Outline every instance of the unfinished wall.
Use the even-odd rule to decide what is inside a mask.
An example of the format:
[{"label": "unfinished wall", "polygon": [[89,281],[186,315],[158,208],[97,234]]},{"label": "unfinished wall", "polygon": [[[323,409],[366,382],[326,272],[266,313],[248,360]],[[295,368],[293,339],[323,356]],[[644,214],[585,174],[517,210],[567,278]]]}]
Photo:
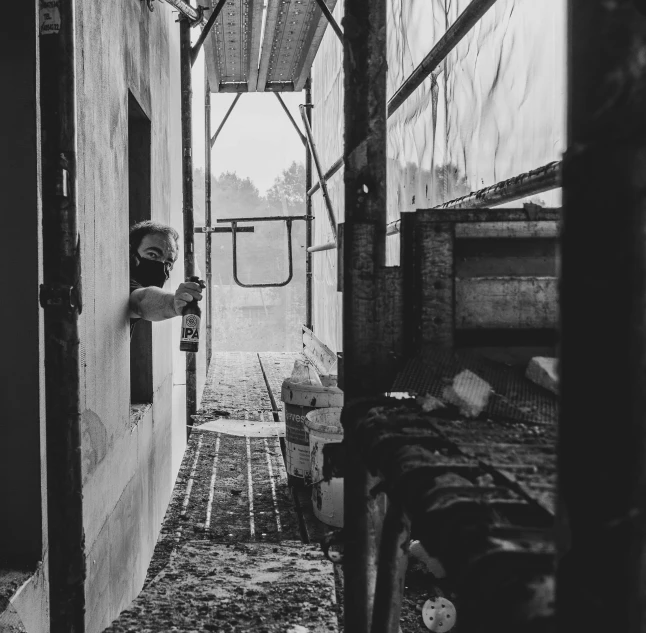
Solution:
[{"label": "unfinished wall", "polygon": [[[396,220],[400,213],[432,206],[560,159],[564,146],[565,86],[565,0],[498,0],[441,65],[388,120],[388,221]],[[388,96],[393,94],[469,4],[469,0],[393,0],[388,7]],[[343,65],[341,48],[335,34],[328,28],[313,67],[313,129],[324,172],[343,153]],[[313,321],[316,334],[334,350],[341,350],[341,301],[336,289],[336,250],[313,253],[314,291]],[[332,240],[320,190],[313,196],[315,245]],[[338,221],[343,222],[343,169],[327,183]],[[399,263],[399,236],[387,237],[388,264]],[[561,201],[558,192],[538,195],[538,201],[557,206]],[[335,18],[342,20],[342,3],[336,3]]]},{"label": "unfinished wall", "polygon": [[[179,27],[169,5],[154,2],[154,13],[140,0],[115,0],[111,2],[78,3],[77,25],[78,47],[78,193],[85,306],[80,321],[82,377],[82,417],[85,532],[87,553],[86,612],[87,632],[101,631],[135,596],[142,585],[175,478],[180,457],[185,444],[185,420],[182,406],[173,410],[173,329],[180,328],[178,319],[153,324],[153,404],[138,417],[131,416],[129,397],[128,256],[128,101],[130,92],[151,124],[151,218],[172,224],[181,234],[181,149],[179,65]],[[167,287],[175,287],[183,277],[181,258]]]}]

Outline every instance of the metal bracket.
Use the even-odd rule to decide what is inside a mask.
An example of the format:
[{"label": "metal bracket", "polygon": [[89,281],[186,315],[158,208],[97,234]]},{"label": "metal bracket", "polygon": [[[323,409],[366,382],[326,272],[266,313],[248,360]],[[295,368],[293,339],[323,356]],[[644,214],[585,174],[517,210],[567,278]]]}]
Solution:
[{"label": "metal bracket", "polygon": [[[298,220],[302,220],[307,221],[313,219],[307,216],[267,216],[265,217],[233,218],[217,219],[219,223],[231,223],[233,254],[233,277],[236,284],[242,287],[249,288],[278,287],[282,287],[288,284],[291,280],[293,276],[292,228],[293,221]],[[244,227],[238,228],[238,222],[245,222],[282,221],[286,222],[288,253],[289,271],[287,279],[283,282],[275,283],[247,284],[241,282],[238,278],[237,255],[237,232],[243,232]]]},{"label": "metal bracket", "polygon": [[290,218],[286,220],[288,251],[288,262],[289,270],[287,279],[283,282],[277,283],[247,284],[240,282],[237,275],[237,241],[236,237],[237,233],[237,222],[232,222],[233,264],[233,277],[236,284],[240,286],[249,288],[256,287],[281,287],[287,285],[291,280],[293,276],[292,245],[292,222]]},{"label": "metal bracket", "polygon": [[77,309],[81,313],[81,303],[78,288],[65,284],[55,283],[50,285],[42,284],[40,287],[39,300],[41,307],[45,309],[52,308],[71,312]]},{"label": "metal bracket", "polygon": [[[204,42],[226,2],[226,0],[220,0],[213,10],[208,20],[203,28],[197,41],[191,49],[191,66],[193,66]],[[200,23],[205,9],[208,10],[210,9],[201,6],[196,8],[200,13]]]}]

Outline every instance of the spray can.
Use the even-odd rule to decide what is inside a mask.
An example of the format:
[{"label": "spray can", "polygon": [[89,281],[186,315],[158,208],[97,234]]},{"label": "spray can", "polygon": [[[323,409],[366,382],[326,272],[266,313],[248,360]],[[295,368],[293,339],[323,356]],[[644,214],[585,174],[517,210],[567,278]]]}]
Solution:
[{"label": "spray can", "polygon": [[[197,353],[199,349],[199,341],[201,314],[201,310],[199,306],[198,301],[194,299],[185,306],[182,311],[181,335],[180,344],[180,351]],[[198,283],[203,289],[206,285],[196,276],[191,276],[188,281]]]}]

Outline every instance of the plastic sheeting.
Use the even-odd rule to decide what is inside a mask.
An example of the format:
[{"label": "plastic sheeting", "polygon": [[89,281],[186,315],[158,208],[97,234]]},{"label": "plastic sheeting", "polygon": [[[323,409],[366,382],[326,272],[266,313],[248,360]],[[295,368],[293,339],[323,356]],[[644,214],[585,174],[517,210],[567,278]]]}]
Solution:
[{"label": "plastic sheeting", "polygon": [[[447,58],[388,120],[388,222],[398,219],[400,213],[430,207],[560,159],[565,146],[565,0],[498,0]],[[388,94],[392,95],[468,5],[468,0],[390,0],[388,4]],[[313,67],[313,130],[324,171],[343,153],[343,88],[342,51],[336,35],[328,28]],[[314,293],[313,321],[316,335],[334,350],[342,350],[341,295],[337,291],[336,250],[313,253]],[[313,196],[314,224],[314,245],[333,240],[320,190]],[[327,182],[331,199],[338,221],[343,222],[343,169]],[[388,265],[397,265],[399,258],[399,237],[389,236],[387,246]],[[560,204],[560,191],[539,194],[532,201],[549,206]],[[341,22],[343,3],[338,3],[334,17]]]}]

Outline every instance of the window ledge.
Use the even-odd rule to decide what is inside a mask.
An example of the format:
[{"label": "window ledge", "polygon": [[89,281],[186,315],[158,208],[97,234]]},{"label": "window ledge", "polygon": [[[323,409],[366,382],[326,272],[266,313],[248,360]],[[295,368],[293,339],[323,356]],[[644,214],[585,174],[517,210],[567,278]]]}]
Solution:
[{"label": "window ledge", "polygon": [[135,429],[148,411],[152,407],[152,403],[131,403],[130,408],[130,429],[131,431]]}]

